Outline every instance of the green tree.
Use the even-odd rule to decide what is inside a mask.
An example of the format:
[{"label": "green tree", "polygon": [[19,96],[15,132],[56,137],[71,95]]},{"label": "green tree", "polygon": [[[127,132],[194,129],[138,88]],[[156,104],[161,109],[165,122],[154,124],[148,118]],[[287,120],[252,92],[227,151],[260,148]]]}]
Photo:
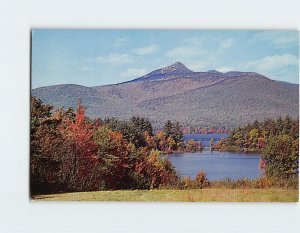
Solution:
[{"label": "green tree", "polygon": [[174,125],[169,119],[164,126],[163,129],[163,131],[166,135],[174,140],[177,146],[176,146],[177,148],[182,146],[184,137],[183,136],[183,135],[180,124],[177,121]]},{"label": "green tree", "polygon": [[255,148],[257,146],[259,135],[259,130],[257,128],[253,128],[255,129],[250,130],[249,135],[249,143],[252,148]]},{"label": "green tree", "polygon": [[179,123],[180,122],[176,122],[176,123],[174,131],[174,139],[175,141],[178,145],[179,147],[182,142],[183,144],[184,138],[183,133],[181,129],[181,127]]},{"label": "green tree", "polygon": [[107,189],[119,189],[130,188],[131,184],[130,171],[133,167],[133,164],[135,161],[133,157],[131,157],[131,146],[123,138],[122,134],[119,132],[113,131],[107,127],[99,127],[95,132],[93,136],[94,141],[98,146],[98,150],[97,155],[100,162],[99,164],[98,171],[101,175],[102,179],[102,188]]},{"label": "green tree", "polygon": [[174,132],[173,129],[174,128],[173,124],[169,119],[165,124],[163,128],[163,132],[165,132],[168,137],[171,137],[172,136]]},{"label": "green tree", "polygon": [[120,121],[114,118],[104,119],[104,124],[114,131],[118,131],[122,133],[123,137],[127,142],[132,143],[138,148],[138,147],[142,147],[147,145],[144,135],[145,132],[148,132],[148,135],[153,136],[153,129],[151,124],[148,119],[137,117],[133,117],[128,121]]},{"label": "green tree", "polygon": [[149,120],[145,118],[139,117],[132,117],[130,120],[130,122],[139,134],[142,135],[146,132],[151,136],[153,136],[153,128]]},{"label": "green tree", "polygon": [[299,158],[299,145],[298,140],[294,139],[288,135],[280,135],[269,138],[268,142],[266,146],[263,151],[262,159],[265,161],[266,167],[266,175],[273,178],[280,179],[294,178],[298,176],[299,168],[298,160]]},{"label": "green tree", "polygon": [[59,133],[58,127],[62,121],[52,116],[52,106],[45,104],[39,99],[32,97],[31,100],[31,123],[30,158],[30,185],[32,194],[39,193],[44,193],[58,191],[61,185],[60,181],[60,174],[59,170],[60,164],[60,158],[61,154],[55,148],[60,148],[63,143],[62,135]]}]

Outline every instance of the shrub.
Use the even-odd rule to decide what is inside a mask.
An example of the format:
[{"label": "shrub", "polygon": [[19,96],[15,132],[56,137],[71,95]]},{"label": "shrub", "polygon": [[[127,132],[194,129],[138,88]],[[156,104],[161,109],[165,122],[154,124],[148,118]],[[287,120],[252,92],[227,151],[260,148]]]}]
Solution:
[{"label": "shrub", "polygon": [[195,185],[196,187],[201,189],[204,188],[209,187],[210,185],[209,181],[208,180],[205,172],[204,171],[200,171],[196,176],[195,181]]},{"label": "shrub", "polygon": [[181,183],[180,188],[183,189],[199,189],[206,188],[210,186],[210,182],[208,180],[204,171],[200,171],[196,176],[195,180],[190,177],[184,177],[181,179]]},{"label": "shrub", "polygon": [[194,180],[190,177],[186,177],[182,178],[182,189],[193,189],[195,188],[195,184]]}]

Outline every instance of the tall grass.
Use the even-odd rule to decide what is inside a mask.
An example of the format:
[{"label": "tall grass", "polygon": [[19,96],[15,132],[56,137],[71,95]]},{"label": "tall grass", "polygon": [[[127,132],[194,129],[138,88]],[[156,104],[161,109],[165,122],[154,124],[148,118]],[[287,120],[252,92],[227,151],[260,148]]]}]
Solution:
[{"label": "tall grass", "polygon": [[264,189],[210,189],[175,190],[142,190],[106,191],[71,193],[60,194],[42,195],[35,196],[34,200],[64,201],[136,201],[149,201],[172,202],[298,202],[298,190],[284,189],[276,189],[272,188]]},{"label": "tall grass", "polygon": [[160,189],[177,189],[181,190],[196,189],[261,189],[274,188],[291,189],[296,190],[299,186],[299,182],[298,178],[290,179],[274,179],[263,177],[255,179],[243,178],[235,180],[228,178],[222,180],[214,181],[210,181],[206,178],[206,174],[203,172],[199,172],[195,180],[189,177],[185,177],[176,183],[171,186],[161,186]]},{"label": "tall grass", "polygon": [[213,188],[218,188],[239,189],[256,189],[275,188],[294,189],[298,189],[298,179],[272,179],[264,177],[260,178],[254,179],[250,179],[246,178],[234,180],[230,179],[226,179],[218,181],[214,181],[210,182],[210,187]]}]

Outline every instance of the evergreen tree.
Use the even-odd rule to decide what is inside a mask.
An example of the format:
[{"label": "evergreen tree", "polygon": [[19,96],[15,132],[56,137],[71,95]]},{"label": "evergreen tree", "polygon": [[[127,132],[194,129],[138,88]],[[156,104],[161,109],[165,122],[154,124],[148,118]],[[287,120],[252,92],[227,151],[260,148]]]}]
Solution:
[{"label": "evergreen tree", "polygon": [[181,131],[181,127],[179,123],[177,121],[176,124],[172,123],[169,119],[164,126],[163,128],[163,132],[169,137],[173,139],[178,146],[180,146],[183,142],[184,137],[183,136],[183,132]]},{"label": "evergreen tree", "polygon": [[182,133],[181,127],[179,123],[180,122],[176,122],[175,129],[175,138],[174,138],[176,143],[182,143],[184,140],[183,131]]},{"label": "evergreen tree", "polygon": [[173,125],[171,121],[169,119],[164,126],[163,129],[163,130],[169,138],[170,137],[173,135]]}]

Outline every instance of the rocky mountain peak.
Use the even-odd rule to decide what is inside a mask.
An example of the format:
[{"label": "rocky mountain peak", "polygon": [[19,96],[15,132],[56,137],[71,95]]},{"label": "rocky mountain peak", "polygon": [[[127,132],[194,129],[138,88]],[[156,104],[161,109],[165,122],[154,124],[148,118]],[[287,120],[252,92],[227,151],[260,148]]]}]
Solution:
[{"label": "rocky mountain peak", "polygon": [[192,71],[186,67],[183,63],[179,62],[175,62],[175,63],[169,66],[162,68],[161,71],[163,73],[187,73],[194,72]]}]

